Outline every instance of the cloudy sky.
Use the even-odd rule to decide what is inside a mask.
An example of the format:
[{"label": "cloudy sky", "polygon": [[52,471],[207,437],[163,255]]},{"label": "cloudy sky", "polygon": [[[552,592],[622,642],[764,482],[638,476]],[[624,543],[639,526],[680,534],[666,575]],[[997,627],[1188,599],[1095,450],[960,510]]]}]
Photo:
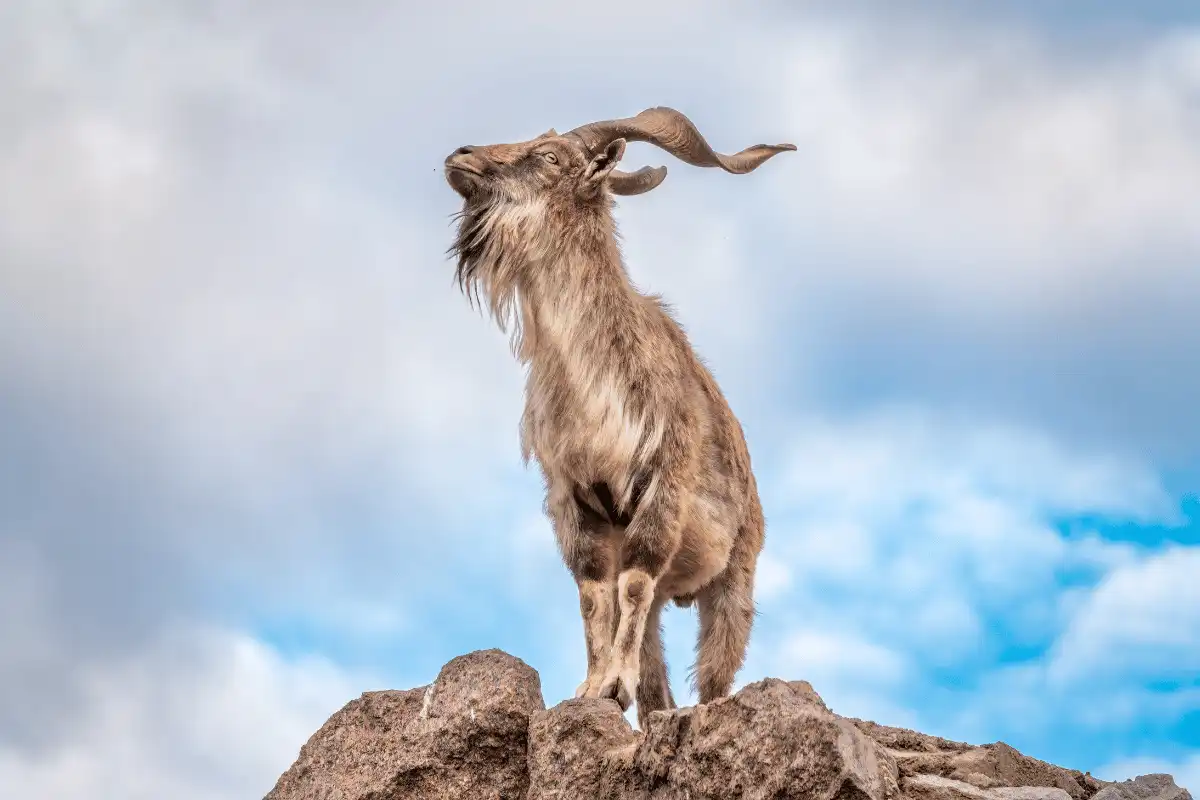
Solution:
[{"label": "cloudy sky", "polygon": [[[809,679],[836,711],[973,742],[1003,740],[1030,754],[1113,779],[1161,769],[1200,791],[1200,225],[1200,15],[1193,2],[915,2],[761,3],[753,11],[707,0],[617,0],[596,4],[345,1],[8,0],[0,11],[0,565],[0,781],[14,796],[127,800],[261,796],[326,716],[363,690],[425,684],[450,657],[499,646],[539,668],[548,704],[570,696],[585,670],[575,591],[541,515],[538,475],[520,466],[516,432],[523,379],[502,335],[454,290],[445,254],[455,202],[438,165],[459,144],[510,141],[665,104],[681,109],[726,153],[765,140],[798,145],[748,177],[690,168],[643,144],[629,146],[626,168],[667,163],[671,175],[655,193],[623,200],[618,213],[632,276],[671,300],[745,425],[769,522],[757,593],[761,615],[741,683],[768,675]],[[695,628],[694,611],[667,613],[668,660],[682,700]]]}]

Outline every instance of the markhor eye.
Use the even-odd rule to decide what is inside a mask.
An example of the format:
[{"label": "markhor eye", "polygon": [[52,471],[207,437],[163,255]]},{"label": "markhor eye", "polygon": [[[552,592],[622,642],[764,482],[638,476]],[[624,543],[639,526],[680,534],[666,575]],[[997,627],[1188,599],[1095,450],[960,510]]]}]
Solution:
[{"label": "markhor eye", "polygon": [[558,164],[558,158],[554,153],[550,152],[542,153],[542,157],[548,162],[554,164]]}]

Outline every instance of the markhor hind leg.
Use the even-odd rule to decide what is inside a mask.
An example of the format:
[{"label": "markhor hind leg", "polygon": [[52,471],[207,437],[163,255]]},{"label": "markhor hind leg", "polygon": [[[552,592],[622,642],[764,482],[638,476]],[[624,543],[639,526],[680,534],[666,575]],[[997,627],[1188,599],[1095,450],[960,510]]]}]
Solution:
[{"label": "markhor hind leg", "polygon": [[701,703],[707,703],[725,696],[729,693],[737,673],[743,665],[755,614],[753,598],[753,574],[755,565],[752,560],[748,565],[731,563],[722,574],[697,596],[700,622],[697,659],[693,672],[693,681]]}]

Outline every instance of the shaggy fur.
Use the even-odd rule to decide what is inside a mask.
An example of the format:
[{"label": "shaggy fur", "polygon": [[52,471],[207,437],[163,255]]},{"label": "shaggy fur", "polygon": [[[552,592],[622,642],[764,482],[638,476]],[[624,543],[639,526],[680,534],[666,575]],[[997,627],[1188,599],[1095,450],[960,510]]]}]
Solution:
[{"label": "shaggy fur", "polygon": [[683,115],[668,109],[652,109],[635,118],[585,126],[562,136],[552,130],[528,142],[457,149],[446,161],[447,182],[464,198],[454,247],[459,285],[472,301],[484,303],[502,328],[510,332],[514,354],[528,369],[521,438],[524,460],[536,459],[545,480],[545,505],[564,561],[577,582],[587,650],[587,675],[576,696],[612,697],[626,710],[636,697],[639,721],[655,710],[674,707],[660,636],[660,613],[667,600],[699,607],[700,630],[693,676],[701,703],[726,695],[743,662],[754,615],[753,586],[756,561],[764,541],[764,519],[742,429],[712,377],[659,297],[642,295],[632,285],[618,248],[612,194],[638,194],[656,187],[666,175],[663,168],[626,173],[615,170],[628,138],[653,142],[690,163],[744,173],[791,145],[757,146],[734,156],[715,155]]}]

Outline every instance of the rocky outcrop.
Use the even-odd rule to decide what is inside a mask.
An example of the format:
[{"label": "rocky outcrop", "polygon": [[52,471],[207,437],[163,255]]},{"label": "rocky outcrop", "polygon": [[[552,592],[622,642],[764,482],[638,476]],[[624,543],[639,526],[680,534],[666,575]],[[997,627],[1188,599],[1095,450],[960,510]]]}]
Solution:
[{"label": "rocky outcrop", "polygon": [[1003,743],[975,746],[833,714],[808,683],[767,679],[746,686],[732,696],[707,705],[652,714],[644,732],[634,731],[614,701],[571,699],[546,710],[537,673],[525,663],[496,649],[462,656],[445,665],[434,683],[414,690],[368,692],[335,713],[302,748],[296,762],[280,778],[266,800],[672,800],[751,798],[759,800],[1192,800],[1168,775],[1150,775],[1119,783],[1108,783],[1025,756]]},{"label": "rocky outcrop", "polygon": [[1164,774],[1150,774],[1133,779],[1105,785],[1091,800],[1192,800],[1188,791],[1175,785],[1172,776]]},{"label": "rocky outcrop", "polygon": [[528,785],[527,746],[530,717],[544,709],[539,676],[529,665],[496,649],[458,657],[445,665],[432,685],[408,691],[367,692],[335,713],[302,747],[298,758],[267,797],[274,800],[311,799],[334,800],[402,798],[522,798]]}]

